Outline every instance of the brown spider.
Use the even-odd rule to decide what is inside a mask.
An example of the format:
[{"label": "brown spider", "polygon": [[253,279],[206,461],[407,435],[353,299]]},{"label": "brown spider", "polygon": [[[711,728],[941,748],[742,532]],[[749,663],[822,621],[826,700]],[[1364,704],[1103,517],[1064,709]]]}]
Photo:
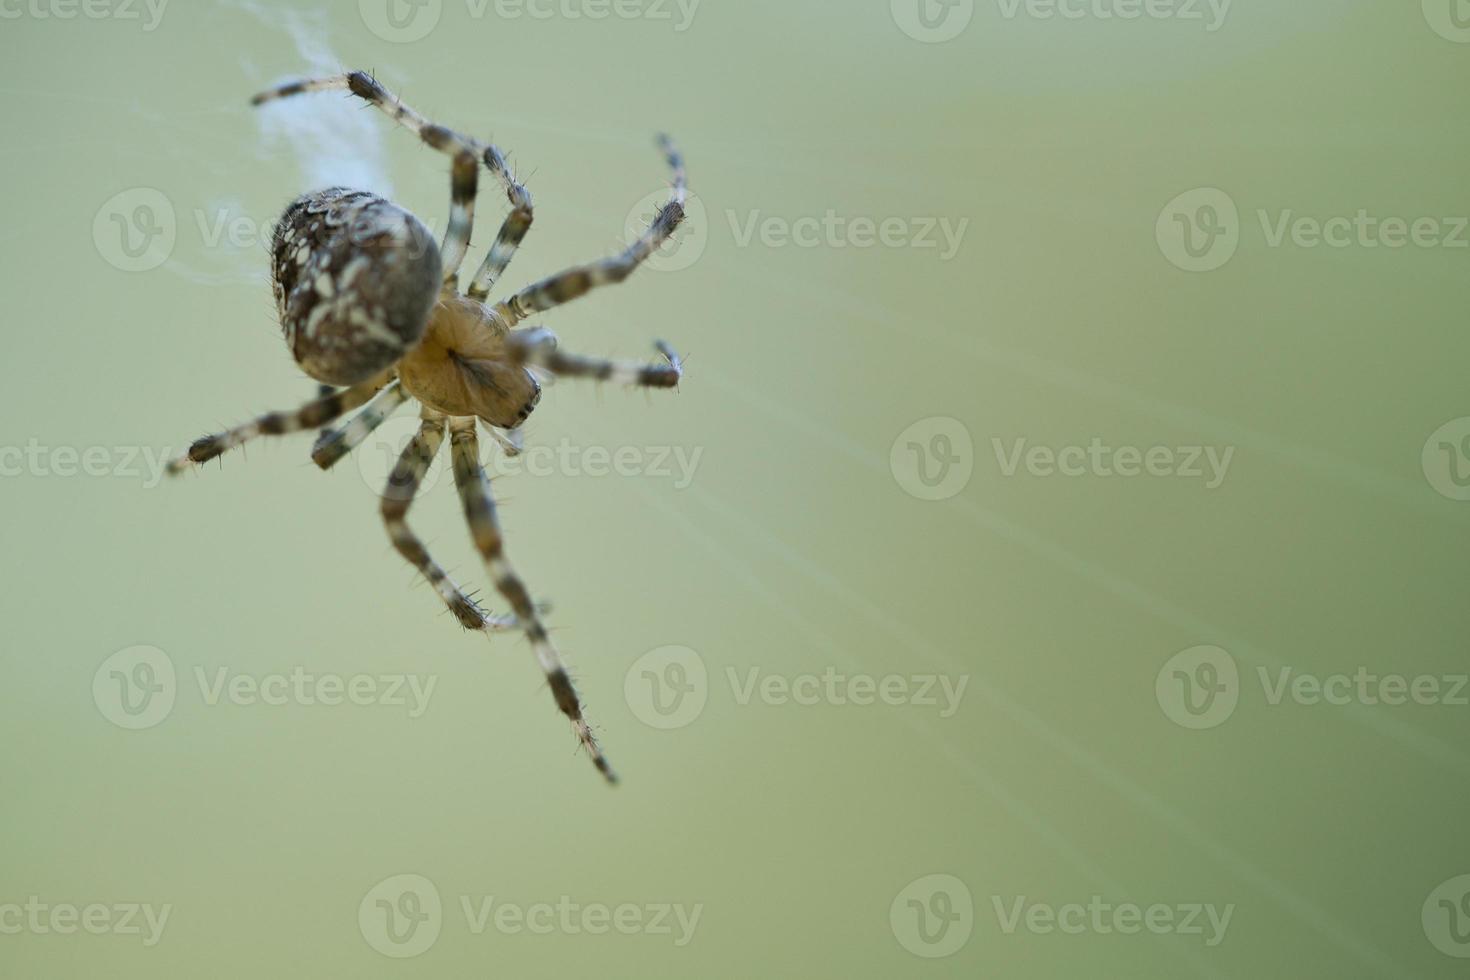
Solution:
[{"label": "brown spider", "polygon": [[[321,433],[311,456],[325,470],[352,452],[392,411],[411,398],[421,403],[421,427],[394,467],[382,499],[381,512],[394,547],[422,573],[464,627],[487,633],[518,627],[527,634],[557,703],[608,782],[617,780],[584,716],[578,694],[527,590],[506,558],[491,491],[479,461],[477,419],[509,453],[519,451],[519,428],[536,406],[541,392],[530,365],[561,376],[582,376],[661,388],[677,386],[683,367],[671,346],[656,344],[666,363],[636,364],[583,357],[558,351],[555,335],[544,329],[512,329],[528,316],[572,301],[596,287],[622,281],[668,239],[683,218],[687,189],[683,160],[667,136],[659,140],[674,175],[672,196],[642,236],[622,253],[554,275],[492,306],[486,299],[532,223],[531,197],[510,171],[500,150],[432,123],[391,95],[369,73],[357,72],[288,84],[254,96],[253,105],[302,93],[345,89],[366,100],[452,158],[451,214],[443,243],[436,247],[430,232],[413,214],[374,194],[338,187],[306,194],[289,205],[275,229],[272,251],[273,286],[285,339],[299,365],[315,380],[341,388],[292,412],[270,413],[229,431],[201,438],[168,467],[176,475],[254,438],[320,427],[361,406],[366,408],[340,428]],[[495,586],[512,609],[509,616],[489,616],[448,577],[405,523],[408,509],[448,429],[454,474],[473,541]],[[458,291],[458,273],[469,246],[480,163],[504,184],[512,209],[466,293]]]}]

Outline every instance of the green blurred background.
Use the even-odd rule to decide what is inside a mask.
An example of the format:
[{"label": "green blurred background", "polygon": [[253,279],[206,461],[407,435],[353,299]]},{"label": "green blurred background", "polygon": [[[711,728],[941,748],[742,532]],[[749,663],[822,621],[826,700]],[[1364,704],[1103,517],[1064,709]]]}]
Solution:
[{"label": "green blurred background", "polygon": [[[4,0],[0,12],[6,347],[0,361],[6,683],[0,687],[0,973],[8,977],[1451,977],[1470,953],[1464,696],[1470,397],[1464,382],[1470,9],[1464,2],[1072,0],[1063,3],[762,0],[561,0],[332,4]],[[699,202],[677,245],[629,282],[541,318],[573,350],[638,358],[661,336],[691,354],[682,391],[649,395],[568,381],[550,390],[528,428],[532,445],[570,448],[551,466],[496,478],[512,556],[551,616],[624,786],[603,787],[557,715],[523,640],[465,636],[386,542],[375,492],[409,420],[325,476],[306,460],[311,436],[258,444],[193,477],[159,483],[155,461],[202,433],[312,396],[279,339],[260,239],[288,199],[326,179],[365,180],[443,228],[448,162],[336,94],[253,114],[246,97],[282,78],[363,66],[431,117],[504,146],[537,198],[536,224],[504,282],[513,287],[616,248],[666,181],[650,137],[665,128],[682,140]],[[434,683],[418,714],[386,697],[333,705],[296,692],[263,704],[243,686],[301,670],[330,684]],[[415,527],[467,587],[484,583],[446,476],[416,506]],[[1364,671],[1439,690],[1395,706],[1356,686],[1332,705],[1277,683]],[[1131,478],[1089,458],[1069,475],[1016,452],[1094,441],[1156,459]],[[1044,918],[1079,903],[1164,908],[1174,925],[1122,935],[1110,915],[1063,932]],[[1327,245],[1293,223],[1362,213],[1377,222]],[[170,907],[159,941],[129,931],[115,905]],[[492,239],[504,198],[483,181],[474,262]],[[1231,455],[1220,480],[1190,475],[1190,446]],[[1193,903],[1231,914],[1223,934],[1184,918]],[[622,451],[626,472],[596,475],[600,455]],[[1389,218],[1420,234],[1399,248]]]}]

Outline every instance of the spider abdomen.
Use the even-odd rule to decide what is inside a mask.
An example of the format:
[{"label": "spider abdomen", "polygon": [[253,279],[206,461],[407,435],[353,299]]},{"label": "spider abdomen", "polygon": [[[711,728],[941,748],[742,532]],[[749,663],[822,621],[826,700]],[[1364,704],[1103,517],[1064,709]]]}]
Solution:
[{"label": "spider abdomen", "polygon": [[303,195],[288,206],[275,228],[272,255],[273,286],[283,332],[294,358],[310,376],[328,385],[354,385],[393,365],[420,342],[441,286],[442,272],[439,251],[428,229],[409,212],[369,192],[338,187]]}]

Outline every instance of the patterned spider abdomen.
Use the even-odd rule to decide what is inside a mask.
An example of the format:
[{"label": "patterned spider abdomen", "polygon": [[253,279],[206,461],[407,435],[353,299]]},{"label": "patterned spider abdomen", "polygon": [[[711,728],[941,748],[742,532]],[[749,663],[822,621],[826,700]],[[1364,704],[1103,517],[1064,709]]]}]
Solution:
[{"label": "patterned spider abdomen", "polygon": [[392,366],[420,342],[441,286],[442,272],[439,251],[428,229],[410,213],[374,194],[338,187],[303,195],[288,206],[275,228],[272,253],[273,288],[284,335],[296,361],[314,380],[343,387],[361,382]]}]

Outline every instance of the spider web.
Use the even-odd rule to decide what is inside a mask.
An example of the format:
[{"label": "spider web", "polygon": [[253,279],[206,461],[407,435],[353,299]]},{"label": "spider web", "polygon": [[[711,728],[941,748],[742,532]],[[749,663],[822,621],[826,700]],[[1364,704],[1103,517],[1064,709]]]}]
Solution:
[{"label": "spider web", "polygon": [[[302,173],[302,190],[341,185],[367,190],[389,199],[393,196],[381,121],[362,111],[360,103],[344,97],[316,97],[277,100],[260,107],[254,113],[261,139],[257,155],[261,159],[279,158],[281,147],[289,148]],[[282,30],[292,41],[300,57],[300,67],[289,74],[267,78],[246,58],[241,65],[258,90],[297,78],[339,74],[346,69],[327,39],[331,30],[325,10],[266,9],[254,0],[219,0],[223,8],[244,11],[268,26]]]}]

